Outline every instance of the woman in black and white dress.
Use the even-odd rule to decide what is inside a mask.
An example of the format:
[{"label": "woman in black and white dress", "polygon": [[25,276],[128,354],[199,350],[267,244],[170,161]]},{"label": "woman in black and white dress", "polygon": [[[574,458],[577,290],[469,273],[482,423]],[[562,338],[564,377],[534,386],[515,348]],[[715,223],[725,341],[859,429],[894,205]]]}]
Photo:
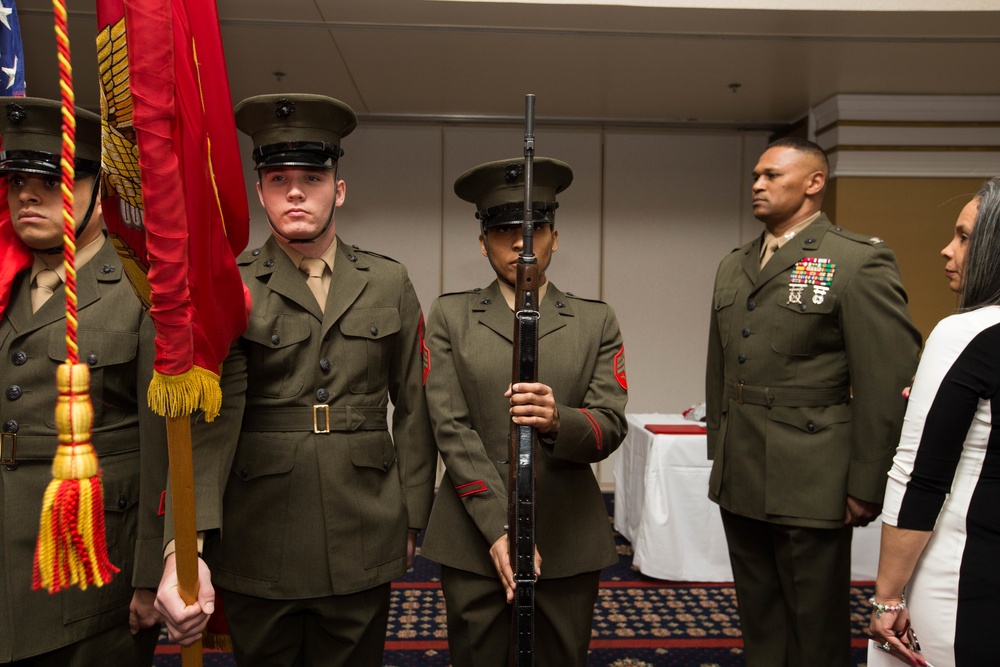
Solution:
[{"label": "woman in black and white dress", "polygon": [[[928,338],[910,396],[900,442],[888,480],[884,507],[881,552],[870,627],[874,638],[869,651],[868,667],[905,664],[967,667],[997,664],[995,620],[1000,606],[1000,456],[1000,431],[993,433],[993,402],[1000,388],[1000,178],[986,182],[970,205],[978,208],[964,261],[957,262],[962,292],[960,312],[941,321]],[[912,631],[919,632],[919,652]]]}]

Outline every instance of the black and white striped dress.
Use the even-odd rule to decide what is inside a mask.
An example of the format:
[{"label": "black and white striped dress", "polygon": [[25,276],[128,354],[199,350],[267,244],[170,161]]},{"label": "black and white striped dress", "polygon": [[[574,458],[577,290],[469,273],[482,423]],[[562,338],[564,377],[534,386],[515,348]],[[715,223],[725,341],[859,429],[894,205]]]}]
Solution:
[{"label": "black and white striped dress", "polygon": [[912,388],[899,445],[888,480],[882,521],[900,528],[934,531],[906,590],[912,625],[920,640],[923,657],[934,667],[1000,665],[996,644],[1000,614],[1000,432],[993,430],[994,404],[1000,384],[1000,307],[993,306],[951,316],[940,322],[929,337]]}]

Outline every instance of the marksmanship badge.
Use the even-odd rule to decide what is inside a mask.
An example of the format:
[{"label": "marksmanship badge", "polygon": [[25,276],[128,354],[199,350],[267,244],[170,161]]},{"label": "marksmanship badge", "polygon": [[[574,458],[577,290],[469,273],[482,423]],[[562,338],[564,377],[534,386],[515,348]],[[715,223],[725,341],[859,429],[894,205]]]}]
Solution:
[{"label": "marksmanship badge", "polygon": [[806,258],[800,260],[796,264],[790,276],[788,304],[801,304],[803,291],[810,285],[813,293],[812,302],[818,305],[823,303],[825,296],[828,292],[834,276],[836,265],[828,259],[822,258]]}]

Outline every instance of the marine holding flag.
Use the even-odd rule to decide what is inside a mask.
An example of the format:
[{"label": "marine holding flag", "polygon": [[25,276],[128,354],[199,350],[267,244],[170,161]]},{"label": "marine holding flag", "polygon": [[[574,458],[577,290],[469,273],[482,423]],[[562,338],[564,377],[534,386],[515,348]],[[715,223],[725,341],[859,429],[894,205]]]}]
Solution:
[{"label": "marine holding flag", "polygon": [[[84,590],[67,590],[55,595],[32,589],[32,567],[43,495],[52,477],[52,459],[58,443],[55,420],[56,370],[66,356],[61,177],[61,105],[54,101],[25,97],[8,100],[0,111],[0,170],[8,188],[1,224],[16,235],[9,248],[27,260],[24,264],[9,262],[0,267],[0,294],[9,294],[9,301],[0,302],[0,366],[5,400],[0,401],[0,494],[4,499],[0,515],[0,665],[30,658],[31,666],[88,667],[107,663],[112,655],[116,666],[150,666],[159,630],[151,590],[159,582],[159,554],[141,569],[135,557],[140,488],[140,448],[163,447],[163,424],[144,407],[153,361],[153,326],[127,278],[115,249],[102,232],[102,207],[95,194],[100,163],[101,119],[95,114],[77,108],[75,204],[79,359],[90,367],[93,414],[92,444],[101,463],[108,555],[120,571],[109,584]],[[133,573],[140,587],[133,590]]]},{"label": "marine holding flag", "polygon": [[[204,552],[214,586],[221,588],[236,660],[240,664],[377,667],[382,664],[392,579],[402,576],[414,556],[416,530],[425,526],[433,495],[436,455],[423,393],[422,314],[404,266],[392,260],[344,243],[336,236],[335,213],[345,200],[346,183],[337,176],[341,141],[356,125],[355,114],[345,103],[316,95],[265,95],[244,100],[235,109],[237,127],[253,137],[258,194],[273,231],[261,248],[242,254],[237,263],[254,300],[249,324],[223,365],[223,385],[232,374],[246,379],[246,406],[223,498],[224,531],[206,534]],[[193,606],[174,617],[165,604],[172,637],[183,641],[186,627],[198,634],[197,609]],[[394,402],[392,433],[387,422],[387,401]],[[203,466],[196,449],[195,467]]]},{"label": "marine holding flag", "polygon": [[[186,598],[197,613],[212,614],[215,597],[207,569],[195,554],[195,528],[203,535],[222,528],[221,500],[236,437],[226,441],[230,421],[238,428],[243,408],[243,388],[238,375],[228,374],[236,383],[220,384],[221,366],[234,339],[246,329],[249,301],[234,257],[246,246],[249,216],[215,0],[148,0],[126,3],[121,0],[98,0],[98,68],[101,81],[104,125],[104,207],[108,229],[135,287],[149,305],[156,332],[155,373],[148,392],[151,409],[167,419],[168,447],[143,451],[143,495],[138,549],[143,564],[151,553],[164,564],[159,594],[165,598],[164,614],[184,613]],[[169,465],[172,486],[157,517],[155,510]],[[189,648],[183,659],[195,658],[199,650],[186,626],[180,636]],[[191,457],[200,463],[192,473]]]}]

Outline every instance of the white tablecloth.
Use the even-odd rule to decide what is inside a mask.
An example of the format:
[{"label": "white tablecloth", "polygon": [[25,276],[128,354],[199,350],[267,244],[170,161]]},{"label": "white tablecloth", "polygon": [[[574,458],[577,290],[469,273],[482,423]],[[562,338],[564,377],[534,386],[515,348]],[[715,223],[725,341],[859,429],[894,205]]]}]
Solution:
[{"label": "white tablecloth", "polygon": [[[678,581],[723,582],[732,581],[732,573],[718,506],[707,498],[710,464],[707,456],[706,435],[653,434],[644,427],[648,424],[695,424],[676,414],[628,414],[629,432],[616,459],[614,528],[632,543],[634,551],[633,563],[642,573],[655,578]],[[852,581],[872,581],[876,575],[881,522],[877,521],[854,532],[852,552]]]}]

